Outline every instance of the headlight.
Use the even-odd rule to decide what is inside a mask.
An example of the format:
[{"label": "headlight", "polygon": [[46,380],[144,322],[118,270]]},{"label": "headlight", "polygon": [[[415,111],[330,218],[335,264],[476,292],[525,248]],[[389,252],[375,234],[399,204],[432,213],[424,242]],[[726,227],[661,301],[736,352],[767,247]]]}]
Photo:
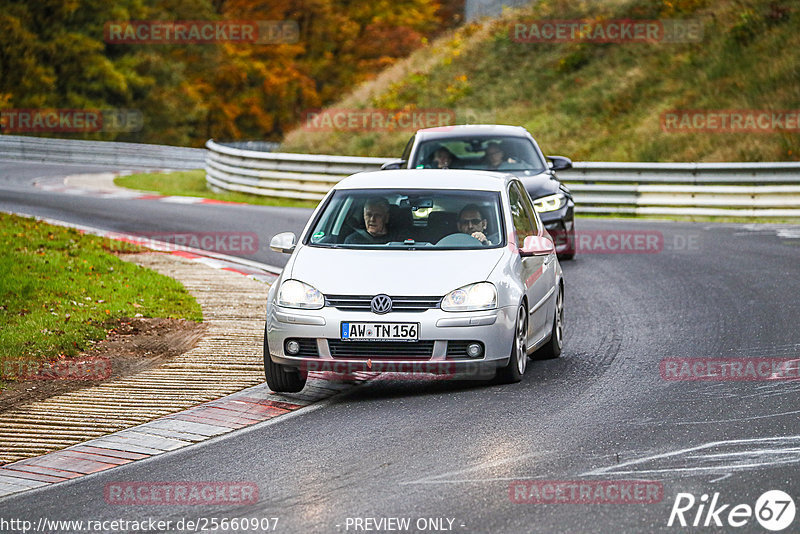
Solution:
[{"label": "headlight", "polygon": [[538,198],[533,201],[534,208],[538,213],[555,211],[561,208],[566,204],[567,198],[563,193],[559,193]]},{"label": "headlight", "polygon": [[488,282],[481,282],[461,287],[448,293],[443,299],[441,305],[441,309],[445,311],[473,311],[491,309],[497,308],[497,294],[494,285]]},{"label": "headlight", "polygon": [[310,309],[321,309],[324,305],[324,296],[315,288],[297,280],[290,279],[283,282],[278,292],[277,299],[277,304],[284,307]]}]

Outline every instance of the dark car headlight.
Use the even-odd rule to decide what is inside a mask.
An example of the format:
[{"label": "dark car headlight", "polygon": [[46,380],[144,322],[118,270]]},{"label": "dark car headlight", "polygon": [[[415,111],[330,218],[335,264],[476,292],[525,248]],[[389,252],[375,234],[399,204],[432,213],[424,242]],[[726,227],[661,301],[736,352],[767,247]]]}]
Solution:
[{"label": "dark car headlight", "polygon": [[556,211],[562,208],[567,202],[567,196],[562,193],[558,193],[534,199],[533,204],[536,211],[542,213]]}]

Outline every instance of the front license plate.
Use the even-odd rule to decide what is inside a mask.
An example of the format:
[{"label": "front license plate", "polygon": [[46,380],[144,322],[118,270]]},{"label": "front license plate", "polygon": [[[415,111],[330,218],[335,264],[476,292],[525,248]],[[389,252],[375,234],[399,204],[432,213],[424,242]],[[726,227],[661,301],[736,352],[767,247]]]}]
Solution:
[{"label": "front license plate", "polygon": [[418,337],[419,323],[383,323],[361,322],[341,322],[341,340],[376,341],[416,341]]}]

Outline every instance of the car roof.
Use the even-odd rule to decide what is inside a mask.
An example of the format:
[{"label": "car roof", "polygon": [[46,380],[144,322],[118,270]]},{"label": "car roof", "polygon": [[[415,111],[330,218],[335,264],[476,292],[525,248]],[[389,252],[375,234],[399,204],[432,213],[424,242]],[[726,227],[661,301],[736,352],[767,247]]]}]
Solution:
[{"label": "car roof", "polygon": [[485,125],[460,125],[423,129],[418,130],[416,134],[419,140],[423,140],[449,138],[474,135],[481,136],[523,136],[527,137],[531,134],[524,128],[519,126],[503,125]]},{"label": "car roof", "polygon": [[438,169],[396,169],[358,173],[343,179],[335,185],[333,189],[443,189],[498,191],[503,190],[508,182],[515,179],[514,175],[508,173],[474,170]]}]

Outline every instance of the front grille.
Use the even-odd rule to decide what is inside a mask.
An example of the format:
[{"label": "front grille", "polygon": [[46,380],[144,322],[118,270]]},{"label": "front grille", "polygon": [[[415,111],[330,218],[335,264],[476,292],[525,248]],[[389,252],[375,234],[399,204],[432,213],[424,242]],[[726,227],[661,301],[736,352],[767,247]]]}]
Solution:
[{"label": "front grille", "polygon": [[299,343],[300,347],[298,354],[292,356],[307,357],[315,357],[319,356],[318,347],[316,338],[291,338]]},{"label": "front grille", "polygon": [[[416,296],[390,296],[392,303],[392,311],[403,312],[420,312],[430,309],[438,308],[442,297]],[[343,311],[370,311],[370,305],[371,301],[374,296],[354,295],[327,295],[325,298],[325,306],[334,307]]]},{"label": "front grille", "polygon": [[337,339],[327,339],[332,358],[381,359],[429,359],[432,355],[434,344],[432,340],[409,342],[384,342],[362,341],[344,341]]}]

